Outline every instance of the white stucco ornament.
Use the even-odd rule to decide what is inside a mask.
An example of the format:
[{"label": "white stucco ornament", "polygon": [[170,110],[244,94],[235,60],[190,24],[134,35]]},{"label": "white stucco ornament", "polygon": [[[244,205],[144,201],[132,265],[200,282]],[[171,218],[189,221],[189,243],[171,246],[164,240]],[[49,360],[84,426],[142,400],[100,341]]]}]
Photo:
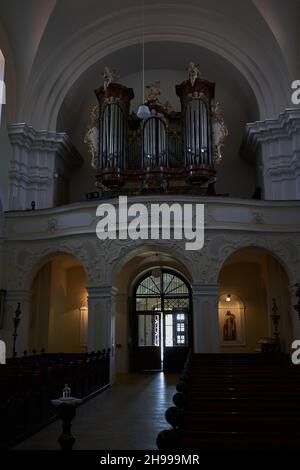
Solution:
[{"label": "white stucco ornament", "polygon": [[222,154],[221,150],[224,145],[226,138],[228,135],[228,130],[226,126],[223,118],[220,112],[220,103],[215,100],[212,104],[212,135],[214,154],[214,162],[217,164],[221,162],[222,158]]},{"label": "white stucco ornament", "polygon": [[92,106],[91,115],[91,120],[90,125],[85,135],[84,139],[84,143],[87,145],[88,151],[92,155],[91,165],[93,168],[97,168],[97,164],[99,153],[99,109],[98,105]]}]

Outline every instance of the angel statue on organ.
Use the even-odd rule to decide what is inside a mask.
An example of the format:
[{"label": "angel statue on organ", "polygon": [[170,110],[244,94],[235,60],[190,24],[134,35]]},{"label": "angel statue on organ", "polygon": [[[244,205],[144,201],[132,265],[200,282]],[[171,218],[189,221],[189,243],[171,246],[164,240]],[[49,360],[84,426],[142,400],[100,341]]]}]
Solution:
[{"label": "angel statue on organ", "polygon": [[202,77],[202,75],[199,69],[199,65],[194,63],[195,62],[190,62],[187,69],[190,82],[192,86],[194,86],[197,79]]},{"label": "angel statue on organ", "polygon": [[103,74],[102,73],[104,80],[104,90],[106,91],[112,82],[117,78],[119,78],[118,71],[118,70],[114,68],[110,68],[106,66],[105,66]]},{"label": "angel statue on organ", "polygon": [[154,81],[145,87],[150,91],[146,100],[146,104],[150,104],[150,103],[154,104],[158,104],[160,101],[160,97],[161,93],[160,88],[160,81]]}]

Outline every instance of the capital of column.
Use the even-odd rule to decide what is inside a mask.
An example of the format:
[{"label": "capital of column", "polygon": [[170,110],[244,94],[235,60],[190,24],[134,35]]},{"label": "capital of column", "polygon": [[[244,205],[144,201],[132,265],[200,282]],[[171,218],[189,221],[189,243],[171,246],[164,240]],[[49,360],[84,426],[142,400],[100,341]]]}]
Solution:
[{"label": "capital of column", "polygon": [[109,298],[116,295],[117,291],[116,287],[110,286],[100,286],[94,287],[96,286],[89,286],[91,287],[87,287],[88,297],[90,299],[98,299]]},{"label": "capital of column", "polygon": [[192,288],[193,296],[218,296],[219,294],[219,284],[205,284],[196,282],[192,284]]},{"label": "capital of column", "polygon": [[70,139],[66,133],[43,130],[39,131],[30,126],[25,123],[13,123],[8,125],[8,132],[10,139],[12,145],[17,145],[25,148],[29,151],[33,150],[48,151],[58,153],[62,159],[62,160],[67,161],[69,167],[72,168],[80,164],[83,160],[81,156],[73,145]]},{"label": "capital of column", "polygon": [[26,302],[31,300],[31,291],[29,290],[7,290],[6,293],[6,302],[10,304],[20,302],[22,305],[22,302]]},{"label": "capital of column", "polygon": [[[244,159],[252,159],[258,157],[256,152],[259,144],[264,143],[273,143],[271,142],[282,140],[299,135],[300,125],[300,108],[288,108],[277,117],[279,118],[272,119],[268,119],[264,121],[259,121],[247,124],[240,152]],[[272,155],[274,158],[274,149],[280,155],[282,151],[281,147],[280,146],[272,149],[273,151]],[[285,148],[290,151],[293,149],[291,145]]]}]

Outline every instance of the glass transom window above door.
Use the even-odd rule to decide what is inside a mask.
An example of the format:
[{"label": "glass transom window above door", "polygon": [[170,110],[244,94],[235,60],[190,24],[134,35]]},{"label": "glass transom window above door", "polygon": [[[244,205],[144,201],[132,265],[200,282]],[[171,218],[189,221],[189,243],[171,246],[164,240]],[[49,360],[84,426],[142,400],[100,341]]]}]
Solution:
[{"label": "glass transom window above door", "polygon": [[191,297],[191,291],[186,281],[177,273],[161,269],[156,269],[144,277],[138,284],[135,291],[135,310],[134,314],[135,334],[135,351],[138,356],[139,369],[147,368],[160,369],[174,369],[182,367],[188,349],[191,345],[191,321],[190,317]]}]

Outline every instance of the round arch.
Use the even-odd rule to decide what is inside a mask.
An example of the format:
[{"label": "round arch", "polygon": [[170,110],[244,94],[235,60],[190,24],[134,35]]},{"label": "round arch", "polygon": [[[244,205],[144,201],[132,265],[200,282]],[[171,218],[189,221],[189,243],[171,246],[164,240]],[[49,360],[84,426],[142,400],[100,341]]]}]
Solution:
[{"label": "round arch", "polygon": [[83,269],[87,279],[89,278],[89,274],[87,270],[85,265],[82,260],[70,251],[64,250],[51,251],[47,254],[40,256],[35,256],[30,260],[29,264],[29,268],[25,277],[24,282],[24,290],[30,290],[33,281],[36,275],[41,268],[50,261],[57,257],[62,256],[68,256],[74,259]]},{"label": "round arch", "polygon": [[134,294],[135,296],[137,287],[150,275],[156,270],[160,270],[163,272],[167,273],[172,274],[182,281],[187,288],[190,296],[192,292],[191,284],[187,277],[174,267],[175,268],[171,268],[166,266],[160,266],[162,267],[146,268],[137,275],[131,284],[131,288],[130,291],[133,296]]},{"label": "round arch", "polygon": [[[289,99],[288,72],[282,52],[268,27],[264,32],[265,48],[260,48],[255,32],[243,27],[232,15],[211,11],[199,7],[176,4],[170,12],[169,6],[163,5],[148,6],[146,11],[147,21],[145,36],[145,42],[175,41],[195,44],[220,54],[239,70],[248,82],[256,97],[260,112],[260,119],[274,117],[286,107]],[[139,44],[141,40],[140,8],[125,9],[98,19],[87,27],[81,29],[73,35],[41,64],[37,62],[30,81],[31,85],[25,98],[19,118],[35,126],[55,130],[58,112],[69,89],[82,73],[102,58],[108,56],[113,52],[134,44]],[[199,27],[198,17],[205,18],[203,26]],[[256,50],[256,61],[253,60],[253,50]],[[272,88],[268,85],[272,76]],[[234,41],[232,37],[233,31],[235,36]]]},{"label": "round arch", "polygon": [[115,300],[115,318],[116,340],[116,370],[121,373],[128,372],[131,364],[133,343],[131,319],[134,308],[133,302],[134,296],[134,290],[137,283],[147,276],[147,274],[155,269],[159,269],[173,272],[183,280],[185,284],[191,286],[193,279],[191,273],[179,257],[177,253],[167,248],[153,245],[142,245],[129,253],[119,262],[114,271],[113,284],[117,292]]},{"label": "round arch", "polygon": [[254,241],[252,237],[242,237],[237,241],[232,241],[221,236],[215,238],[212,242],[211,250],[212,250],[217,254],[216,258],[216,267],[214,275],[215,280],[217,283],[221,269],[228,258],[238,252],[245,249],[256,249],[268,254],[277,260],[287,275],[290,287],[298,281],[298,269],[295,263],[295,259],[298,259],[298,252],[294,245],[287,240],[268,240],[264,238],[255,238]]},{"label": "round arch", "polygon": [[[114,268],[114,272],[112,280],[112,285],[117,288],[119,292],[125,293],[129,293],[132,288],[137,277],[143,275],[146,271],[157,267],[170,268],[182,275],[191,285],[193,281],[193,275],[181,258],[178,252],[166,246],[152,245],[147,245],[143,244],[128,253],[118,262]],[[122,276],[126,276],[126,285],[121,281]]]},{"label": "round arch", "polygon": [[44,350],[51,353],[65,352],[70,353],[87,352],[87,329],[88,313],[87,290],[87,275],[80,261],[72,255],[64,253],[56,253],[43,258],[35,267],[31,274],[30,303],[30,319],[28,333],[28,345],[29,351],[35,350],[39,351]]},{"label": "round arch", "polygon": [[[218,276],[219,288],[219,319],[221,346],[221,352],[254,352],[260,350],[260,345],[267,341],[271,342],[274,335],[274,326],[272,318],[274,302],[280,314],[280,342],[282,351],[289,352],[293,336],[294,316],[291,300],[290,281],[287,273],[281,260],[270,251],[261,247],[249,246],[240,248],[229,254],[223,262]],[[226,327],[230,324],[236,330],[230,339]]]}]

